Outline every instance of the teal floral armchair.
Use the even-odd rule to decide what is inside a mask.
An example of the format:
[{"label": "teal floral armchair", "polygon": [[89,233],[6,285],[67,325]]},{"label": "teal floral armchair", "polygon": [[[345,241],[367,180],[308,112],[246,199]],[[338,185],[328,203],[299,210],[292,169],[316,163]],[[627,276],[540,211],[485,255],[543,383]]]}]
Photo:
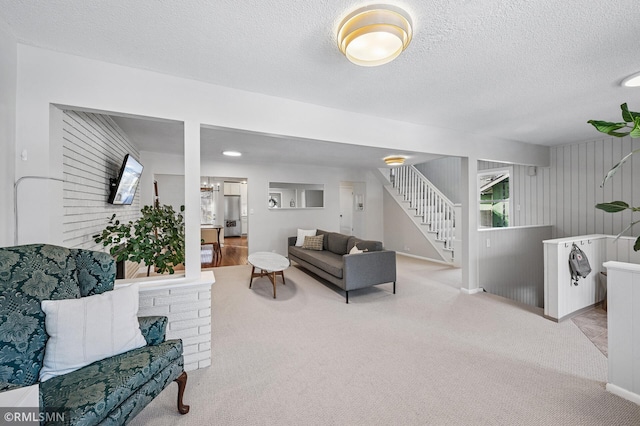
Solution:
[{"label": "teal floral armchair", "polygon": [[[113,290],[115,278],[115,263],[107,253],[42,244],[33,244],[0,249],[0,392],[37,383],[44,356],[45,346],[48,338],[45,327],[45,315],[40,306],[42,300],[54,300],[85,297]],[[146,346],[98,361],[70,373],[55,377],[40,383],[40,410],[62,412],[65,424],[123,424],[136,415],[156,396],[173,381],[178,382],[178,411],[185,415],[190,408],[182,402],[187,377],[184,371],[181,340],[165,340],[167,317],[140,317],[139,321],[141,331],[147,342]]]}]

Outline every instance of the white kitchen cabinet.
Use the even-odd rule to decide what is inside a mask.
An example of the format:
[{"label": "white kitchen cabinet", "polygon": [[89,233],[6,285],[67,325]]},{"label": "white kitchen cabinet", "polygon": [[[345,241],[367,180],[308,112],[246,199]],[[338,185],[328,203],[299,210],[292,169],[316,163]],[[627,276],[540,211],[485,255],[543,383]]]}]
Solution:
[{"label": "white kitchen cabinet", "polygon": [[247,216],[241,216],[241,231],[242,235],[246,235],[248,231],[248,220]]},{"label": "white kitchen cabinet", "polygon": [[[247,199],[248,192],[247,190],[248,186],[246,182],[242,182],[240,185],[241,205],[241,214],[244,216],[248,215],[247,214],[247,203],[248,197]],[[244,231],[243,229],[243,233],[245,233]]]},{"label": "white kitchen cabinet", "polygon": [[241,188],[240,190],[241,184],[238,182],[225,182],[224,185],[224,195],[241,195]]}]

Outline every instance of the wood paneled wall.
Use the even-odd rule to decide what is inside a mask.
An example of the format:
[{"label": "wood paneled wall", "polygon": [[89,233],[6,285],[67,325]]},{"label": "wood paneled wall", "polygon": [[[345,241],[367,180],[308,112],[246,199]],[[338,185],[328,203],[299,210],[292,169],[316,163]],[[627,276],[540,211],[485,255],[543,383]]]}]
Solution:
[{"label": "wood paneled wall", "polygon": [[[632,220],[631,212],[627,211],[610,215],[594,208],[596,204],[607,201],[623,200],[633,205],[640,205],[640,182],[637,177],[640,172],[640,154],[633,157],[623,167],[603,188],[600,187],[603,177],[612,166],[633,149],[640,149],[640,141],[627,138],[611,138],[554,147],[551,148],[549,219],[555,226],[554,238],[592,234],[616,235],[624,229]],[[636,229],[626,235],[638,234],[640,229]]]},{"label": "wood paneled wall", "polygon": [[[610,138],[551,147],[551,163],[549,168],[537,168],[535,176],[529,176],[529,166],[513,165],[514,174],[513,181],[514,210],[512,214],[514,226],[549,224],[554,225],[553,238],[560,238],[593,234],[618,235],[632,220],[631,211],[613,214],[605,213],[595,208],[596,204],[608,201],[621,200],[635,206],[640,205],[640,182],[637,177],[640,173],[640,154],[634,155],[604,187],[600,187],[603,178],[610,168],[617,163],[627,154],[633,150],[640,149],[640,140],[626,138]],[[508,166],[502,163],[480,161],[478,166],[479,170]],[[640,226],[638,226],[624,235],[639,235]]]},{"label": "wood paneled wall", "polygon": [[[534,174],[529,166],[486,161],[478,161],[478,170],[486,170],[495,168],[512,167],[513,207],[511,214],[512,226],[553,225],[553,238],[559,238],[592,234],[618,235],[632,220],[632,213],[627,211],[610,215],[594,208],[598,202],[621,200],[636,206],[640,205],[640,181],[637,177],[640,173],[640,154],[633,156],[613,178],[602,189],[600,185],[606,172],[631,150],[640,149],[640,140],[627,137],[604,139],[551,147],[551,163],[549,168],[536,167]],[[444,176],[440,179],[447,182],[459,179],[460,169],[455,158],[431,161],[417,166],[432,182],[439,179],[428,176],[436,172]],[[638,235],[640,231],[639,225],[624,235]]]},{"label": "wood paneled wall", "polygon": [[139,189],[131,206],[115,206],[107,203],[109,192],[109,178],[115,178],[126,154],[130,154],[139,159],[139,151],[109,116],[66,110],[63,115],[63,158],[64,190],[63,195],[64,211],[63,226],[65,246],[69,247],[102,250],[102,246],[95,243],[92,236],[102,231],[107,224],[108,219],[115,213],[120,220],[125,222],[140,217]]},{"label": "wood paneled wall", "polygon": [[483,229],[479,233],[478,246],[479,254],[478,269],[479,285],[489,293],[498,295],[533,306],[542,307],[544,300],[544,269],[543,241],[551,238],[551,226],[524,227]]},{"label": "wood paneled wall", "polygon": [[[529,166],[485,161],[480,160],[478,164],[478,171],[507,167],[511,167],[513,171],[511,178],[513,201],[513,210],[511,214],[511,226],[547,225],[551,224],[549,211],[550,187],[550,168],[537,168],[530,170],[536,173],[530,174]],[[461,172],[461,163],[459,157],[447,157],[416,165],[419,170],[446,195],[453,201],[460,200],[459,187]]]}]

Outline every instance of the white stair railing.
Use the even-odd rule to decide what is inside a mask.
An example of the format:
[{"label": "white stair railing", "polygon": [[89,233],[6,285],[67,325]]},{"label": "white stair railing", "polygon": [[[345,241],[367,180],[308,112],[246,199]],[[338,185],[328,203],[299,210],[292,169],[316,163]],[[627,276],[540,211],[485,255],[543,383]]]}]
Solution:
[{"label": "white stair railing", "polygon": [[410,209],[415,209],[415,214],[424,225],[428,226],[428,230],[436,233],[436,240],[443,241],[445,249],[453,250],[454,233],[456,220],[454,204],[421,173],[413,166],[403,166],[390,169],[390,180],[393,186],[408,204]]}]

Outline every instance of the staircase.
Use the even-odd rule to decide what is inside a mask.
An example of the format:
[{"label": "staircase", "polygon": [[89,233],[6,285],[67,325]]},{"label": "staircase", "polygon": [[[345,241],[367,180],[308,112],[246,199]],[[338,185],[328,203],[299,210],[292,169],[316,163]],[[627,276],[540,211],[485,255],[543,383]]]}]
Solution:
[{"label": "staircase", "polygon": [[419,171],[413,166],[404,166],[385,169],[384,173],[387,184],[385,188],[396,200],[426,238],[440,255],[442,259],[434,259],[455,265],[455,251],[459,244],[459,238],[456,238],[456,216],[460,216],[460,205],[455,205],[441,192]]}]

